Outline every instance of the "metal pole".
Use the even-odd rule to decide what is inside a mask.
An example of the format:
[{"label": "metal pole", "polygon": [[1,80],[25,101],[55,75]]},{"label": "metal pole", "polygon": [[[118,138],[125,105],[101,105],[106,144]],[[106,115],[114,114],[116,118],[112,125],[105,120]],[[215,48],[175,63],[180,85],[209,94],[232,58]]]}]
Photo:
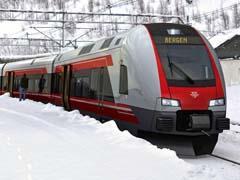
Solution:
[{"label": "metal pole", "polygon": [[63,10],[62,17],[62,46],[61,51],[62,51],[65,45],[65,13]]}]

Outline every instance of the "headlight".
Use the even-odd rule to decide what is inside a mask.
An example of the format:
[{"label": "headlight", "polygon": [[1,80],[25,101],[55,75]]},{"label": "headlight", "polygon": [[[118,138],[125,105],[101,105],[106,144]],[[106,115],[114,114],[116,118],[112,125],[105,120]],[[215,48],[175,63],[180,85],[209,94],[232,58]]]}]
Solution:
[{"label": "headlight", "polygon": [[223,99],[216,99],[214,100],[210,100],[209,104],[210,108],[212,106],[221,106],[225,105],[225,100]]},{"label": "headlight", "polygon": [[178,100],[168,99],[162,98],[161,100],[161,104],[164,106],[168,106],[179,107],[179,101]]}]

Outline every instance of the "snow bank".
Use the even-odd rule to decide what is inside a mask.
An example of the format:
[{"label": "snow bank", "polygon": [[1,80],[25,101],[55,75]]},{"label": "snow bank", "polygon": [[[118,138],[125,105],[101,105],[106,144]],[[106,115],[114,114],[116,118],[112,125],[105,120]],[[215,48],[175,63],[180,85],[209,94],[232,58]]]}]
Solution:
[{"label": "snow bank", "polygon": [[176,156],[175,152],[167,149],[160,149],[141,139],[134,137],[126,131],[120,132],[113,121],[102,124],[94,119],[87,116],[82,116],[77,110],[69,112],[64,111],[62,107],[58,107],[50,104],[44,104],[27,100],[23,102],[19,102],[17,98],[9,98],[9,94],[0,95],[0,112],[1,116],[0,121],[0,179],[15,179],[19,180],[24,179],[30,180],[34,179],[55,180],[79,179],[90,180],[128,180],[187,179],[222,179],[220,174],[213,169],[204,164],[197,166],[191,165],[180,159]]},{"label": "snow bank", "polygon": [[231,122],[233,123],[240,124],[240,85],[236,85],[234,86],[228,86],[227,89],[227,117],[230,118]]},{"label": "snow bank", "polygon": [[61,107],[57,107],[50,104],[45,105],[28,100],[19,103],[17,99],[11,98],[6,94],[0,97],[0,109],[1,113],[0,128],[0,156],[1,160],[0,175],[0,179],[23,179],[27,177],[31,177],[31,179],[85,179],[115,179],[124,180],[129,179],[133,180],[158,179],[160,175],[163,179],[183,179],[187,177],[191,174],[191,167],[182,160],[178,159],[174,151],[163,149],[159,149],[145,141],[132,136],[126,131],[120,132],[113,121],[103,124],[87,116],[82,116],[78,111],[66,112]]},{"label": "snow bank", "polygon": [[224,76],[225,82],[227,86],[235,85],[239,85],[240,83],[240,60],[226,59],[228,60],[222,60],[220,61],[222,68]]}]

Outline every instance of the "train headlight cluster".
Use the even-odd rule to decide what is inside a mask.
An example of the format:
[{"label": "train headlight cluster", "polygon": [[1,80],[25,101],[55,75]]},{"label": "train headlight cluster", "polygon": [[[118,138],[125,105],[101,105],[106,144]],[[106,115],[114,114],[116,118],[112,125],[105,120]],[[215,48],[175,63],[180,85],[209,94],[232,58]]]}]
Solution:
[{"label": "train headlight cluster", "polygon": [[175,107],[179,107],[179,101],[178,100],[168,99],[162,98],[161,100],[161,104],[164,106],[170,106]]},{"label": "train headlight cluster", "polygon": [[210,107],[215,106],[221,106],[225,105],[225,100],[223,99],[216,99],[214,100],[210,100],[209,105]]}]

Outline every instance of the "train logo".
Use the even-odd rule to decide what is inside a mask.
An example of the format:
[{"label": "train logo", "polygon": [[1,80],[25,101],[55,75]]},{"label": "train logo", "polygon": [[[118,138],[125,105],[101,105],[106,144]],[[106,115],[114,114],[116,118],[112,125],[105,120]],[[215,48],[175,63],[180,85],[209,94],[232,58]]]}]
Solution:
[{"label": "train logo", "polygon": [[192,96],[195,100],[199,95],[199,93],[195,91],[191,92],[190,96]]}]

